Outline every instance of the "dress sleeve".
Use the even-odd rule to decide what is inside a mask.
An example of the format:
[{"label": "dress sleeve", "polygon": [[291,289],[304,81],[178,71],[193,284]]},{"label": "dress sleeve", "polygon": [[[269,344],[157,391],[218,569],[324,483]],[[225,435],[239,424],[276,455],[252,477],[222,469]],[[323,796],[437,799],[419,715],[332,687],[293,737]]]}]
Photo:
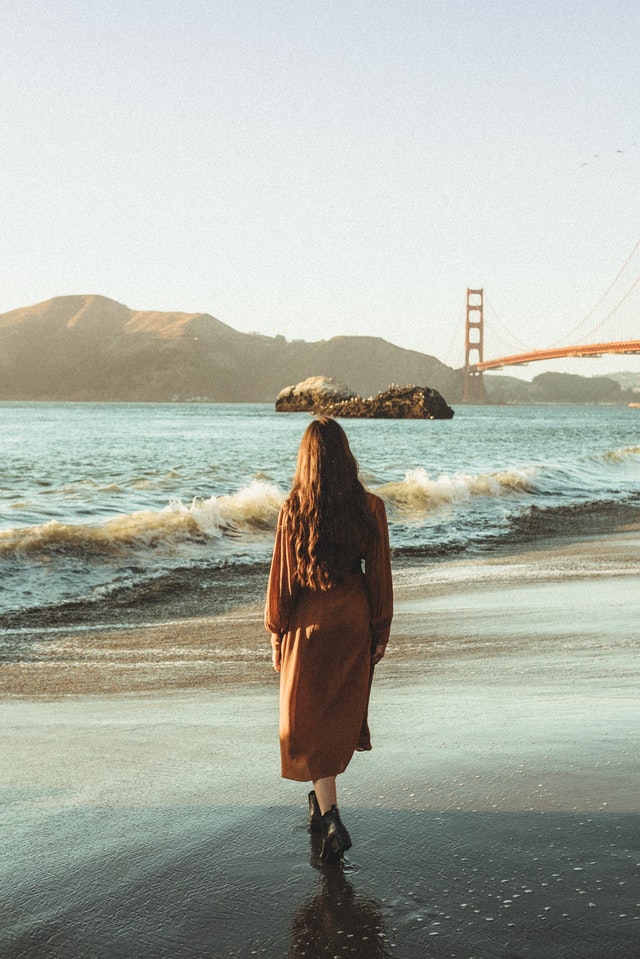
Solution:
[{"label": "dress sleeve", "polygon": [[281,637],[288,629],[297,589],[294,577],[294,557],[289,535],[286,514],[281,510],[279,515],[268,586],[265,608],[265,627],[272,635],[272,646],[278,645]]},{"label": "dress sleeve", "polygon": [[372,647],[380,646],[387,647],[393,613],[393,594],[388,527],[384,503],[378,496],[369,495],[376,528],[376,534],[365,557],[365,578],[371,616],[371,631]]}]

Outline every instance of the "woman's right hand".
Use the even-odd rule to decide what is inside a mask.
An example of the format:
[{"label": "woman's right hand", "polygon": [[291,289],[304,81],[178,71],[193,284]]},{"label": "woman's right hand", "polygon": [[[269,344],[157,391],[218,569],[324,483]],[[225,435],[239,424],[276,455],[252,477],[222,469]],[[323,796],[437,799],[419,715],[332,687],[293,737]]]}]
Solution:
[{"label": "woman's right hand", "polygon": [[280,672],[281,664],[281,650],[280,645],[272,646],[272,657],[273,667],[276,672]]}]

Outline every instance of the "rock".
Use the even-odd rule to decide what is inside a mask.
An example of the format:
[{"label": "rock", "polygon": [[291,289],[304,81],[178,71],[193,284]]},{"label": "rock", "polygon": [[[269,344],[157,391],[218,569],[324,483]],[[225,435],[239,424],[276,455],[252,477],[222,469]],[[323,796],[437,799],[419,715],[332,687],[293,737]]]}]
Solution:
[{"label": "rock", "polygon": [[451,419],[455,413],[437,390],[427,387],[406,386],[402,387],[393,386],[374,397],[366,399],[354,393],[347,387],[328,377],[316,376],[281,391],[276,401],[276,410],[287,412],[309,412],[313,414],[349,418],[415,419]]},{"label": "rock", "polygon": [[315,413],[327,403],[347,401],[358,397],[355,393],[346,386],[333,378],[325,376],[313,376],[293,386],[287,387],[280,392],[276,400],[275,409],[280,412],[310,412]]}]

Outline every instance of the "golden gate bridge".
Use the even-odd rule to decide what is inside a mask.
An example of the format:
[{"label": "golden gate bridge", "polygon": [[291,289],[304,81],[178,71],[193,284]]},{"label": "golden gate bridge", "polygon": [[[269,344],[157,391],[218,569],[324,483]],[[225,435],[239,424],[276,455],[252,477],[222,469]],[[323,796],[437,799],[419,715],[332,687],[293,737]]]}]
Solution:
[{"label": "golden gate bridge", "polygon": [[466,299],[464,386],[463,402],[471,404],[481,404],[487,402],[482,374],[486,371],[566,357],[593,357],[608,354],[640,354],[640,239],[613,281],[589,313],[565,335],[563,339],[543,348],[527,348],[523,351],[490,359],[484,358],[485,328],[485,298],[483,289],[467,289]]}]

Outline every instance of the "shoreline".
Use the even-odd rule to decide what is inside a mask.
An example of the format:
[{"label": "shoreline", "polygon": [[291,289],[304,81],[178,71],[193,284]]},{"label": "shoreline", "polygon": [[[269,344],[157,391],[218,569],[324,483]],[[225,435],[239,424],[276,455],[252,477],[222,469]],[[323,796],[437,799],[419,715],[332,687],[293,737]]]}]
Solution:
[{"label": "shoreline", "polygon": [[[96,587],[84,582],[85,592],[58,602],[52,601],[41,578],[44,572],[50,583],[69,575],[71,570],[47,569],[46,554],[44,566],[36,564],[30,572],[37,578],[31,585],[32,599],[23,607],[3,608],[0,615],[0,661],[4,661],[3,650],[10,650],[11,638],[16,642],[86,629],[103,631],[154,625],[200,618],[205,610],[210,618],[232,612],[244,604],[262,604],[269,571],[269,558],[273,540],[268,536],[265,557],[248,562],[209,565],[205,562],[175,566],[151,565],[146,575],[127,577],[118,585]],[[425,569],[436,572],[440,567],[461,566],[479,561],[491,565],[497,557],[509,557],[587,539],[603,538],[640,528],[640,510],[635,501],[616,502],[607,501],[557,506],[549,508],[533,506],[497,534],[489,529],[476,540],[445,546],[437,538],[429,544],[399,545],[391,552],[396,579],[408,570]],[[7,594],[12,594],[12,584],[9,578]]]},{"label": "shoreline", "polygon": [[[608,610],[640,593],[640,527],[634,525],[603,536],[553,539],[518,549],[496,550],[493,554],[403,565],[394,570],[395,612],[389,649],[375,681],[394,681],[441,660],[462,657],[527,653],[539,648],[553,650],[553,634],[577,649],[597,645],[598,628],[606,631],[607,621],[594,606],[594,591],[599,589]],[[4,698],[159,692],[272,684],[268,636],[262,624],[262,604],[238,605],[222,613],[133,625],[54,627],[34,633],[5,633],[0,680],[0,701]],[[627,644],[633,639],[631,621],[625,633]],[[567,623],[568,604],[573,604],[573,619]]]}]

